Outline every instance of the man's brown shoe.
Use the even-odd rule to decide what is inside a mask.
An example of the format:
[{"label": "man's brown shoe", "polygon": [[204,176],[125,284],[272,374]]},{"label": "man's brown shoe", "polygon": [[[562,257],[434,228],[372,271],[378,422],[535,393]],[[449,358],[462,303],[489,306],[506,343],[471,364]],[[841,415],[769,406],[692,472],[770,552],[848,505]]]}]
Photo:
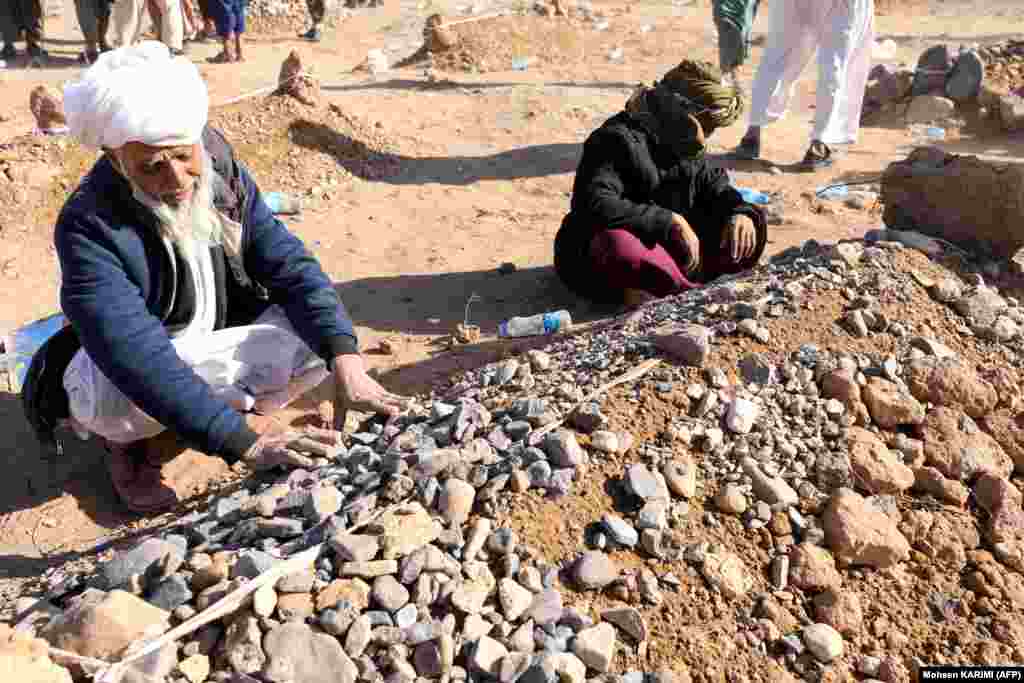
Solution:
[{"label": "man's brown shoe", "polygon": [[161,465],[152,465],[147,458],[147,441],[140,441],[127,444],[118,444],[107,442],[107,465],[115,491],[127,507],[134,512],[148,514],[167,510],[180,502],[178,495],[163,480]]}]

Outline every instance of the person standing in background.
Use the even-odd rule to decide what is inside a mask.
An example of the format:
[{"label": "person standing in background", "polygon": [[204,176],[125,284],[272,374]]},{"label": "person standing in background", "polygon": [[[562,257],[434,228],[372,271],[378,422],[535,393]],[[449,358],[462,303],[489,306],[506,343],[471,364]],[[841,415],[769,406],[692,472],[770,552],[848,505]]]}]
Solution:
[{"label": "person standing in background", "polygon": [[143,30],[145,19],[149,6],[146,0],[115,0],[112,19],[114,26],[114,44],[119,47],[127,47],[139,42]]},{"label": "person standing in background", "polygon": [[223,45],[221,52],[207,61],[214,64],[220,64],[244,61],[243,46],[243,35],[245,31],[246,7],[246,0],[212,0],[210,6],[217,29]]},{"label": "person standing in background", "polygon": [[871,52],[874,39],[874,0],[773,0],[770,13],[771,26],[768,39],[751,93],[751,116],[748,129],[734,153],[734,157],[749,160],[761,158],[761,128],[782,118],[787,111],[801,73],[817,52],[818,76],[814,121],[809,149],[799,167],[802,171],[813,171],[832,166],[832,146],[852,144],[857,141],[865,91],[871,64]]},{"label": "person standing in background", "polygon": [[760,0],[713,0],[713,15],[718,33],[719,45],[719,66],[726,79],[735,83],[735,71],[746,62],[750,54],[752,30]]},{"label": "person standing in background", "polygon": [[185,17],[182,6],[183,0],[147,0],[150,14],[157,32],[158,40],[168,46],[174,56],[184,55]]},{"label": "person standing in background", "polygon": [[47,53],[42,47],[44,31],[44,13],[41,0],[0,0],[0,32],[2,36],[4,45],[0,53],[0,59],[13,59],[18,55],[15,46],[21,32],[25,31],[27,54],[34,59],[43,59],[47,58]]},{"label": "person standing in background", "polygon": [[75,7],[79,24],[85,40],[85,49],[79,56],[79,61],[86,65],[90,65],[95,62],[100,52],[105,52],[111,49],[107,39],[107,34],[110,24],[113,0],[75,0]]},{"label": "person standing in background", "polygon": [[320,26],[324,20],[326,12],[326,8],[324,0],[306,0],[309,13],[311,18],[312,26],[307,32],[299,35],[299,37],[313,42],[319,42],[322,36]]}]

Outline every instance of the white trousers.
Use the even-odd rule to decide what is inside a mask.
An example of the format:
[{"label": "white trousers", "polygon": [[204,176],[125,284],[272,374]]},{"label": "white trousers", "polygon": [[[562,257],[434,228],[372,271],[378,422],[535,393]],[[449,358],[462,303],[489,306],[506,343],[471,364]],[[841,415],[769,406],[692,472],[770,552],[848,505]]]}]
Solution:
[{"label": "white trousers", "polygon": [[[115,0],[112,18],[114,26],[116,44],[121,47],[132,45],[139,41],[145,28],[145,19],[147,11],[147,0]],[[183,49],[184,33],[184,16],[180,0],[154,0],[161,13],[160,22],[160,32],[162,40],[169,48],[179,50]]]},{"label": "white trousers", "polygon": [[815,118],[811,138],[831,145],[852,143],[857,141],[864,96],[871,65],[871,54],[874,37],[874,0],[771,0],[769,38],[752,88],[750,126],[763,126],[778,120],[786,114],[800,76],[817,51],[818,75]]},{"label": "white trousers", "polygon": [[[325,365],[298,336],[280,308],[274,305],[252,325],[220,330],[209,334],[171,340],[178,354],[215,393],[238,411],[256,410],[271,414],[321,383],[328,375]],[[130,401],[95,365],[83,349],[74,356],[64,375],[64,387],[68,395],[72,428],[81,436],[95,434],[115,443],[128,443],[153,437],[166,430],[163,426]]]},{"label": "white trousers", "polygon": [[144,22],[147,10],[146,0],[115,0],[112,15],[112,19],[114,34],[114,44],[119,47],[130,46],[138,42],[144,29]]}]

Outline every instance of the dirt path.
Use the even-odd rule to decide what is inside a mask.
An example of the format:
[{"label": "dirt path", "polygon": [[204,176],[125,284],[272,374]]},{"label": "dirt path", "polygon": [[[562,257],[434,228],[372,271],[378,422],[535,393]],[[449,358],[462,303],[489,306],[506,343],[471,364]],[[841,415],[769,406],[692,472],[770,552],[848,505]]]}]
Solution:
[{"label": "dirt path", "polygon": [[[254,39],[244,66],[203,66],[215,104],[275,82],[280,62],[297,47],[322,79],[326,100],[383,131],[400,146],[402,165],[397,175],[381,180],[354,179],[330,188],[327,199],[318,198],[292,227],[313,249],[339,284],[365,349],[375,349],[383,338],[393,342],[395,353],[367,355],[392,386],[407,392],[422,389],[451,370],[503,352],[492,336],[498,322],[512,315],[566,307],[582,320],[602,314],[576,302],[558,283],[551,268],[551,243],[567,205],[580,144],[590,130],[620,108],[635,81],[654,79],[684,56],[717,59],[709,6],[649,2],[631,3],[632,11],[613,15],[607,32],[577,26],[578,59],[480,75],[446,74],[450,81],[429,85],[418,68],[401,69],[374,79],[348,73],[372,48],[385,48],[393,63],[416,50],[426,12],[406,0],[379,10],[360,10],[315,46],[290,39]],[[41,461],[15,395],[0,393],[0,424],[6,437],[0,447],[0,464],[7,474],[0,485],[0,580],[31,577],[134,521],[116,505],[97,449],[75,443],[61,462],[51,466]],[[855,236],[879,224],[878,209],[851,209],[840,203],[811,201],[805,194],[836,179],[876,177],[891,160],[903,157],[908,136],[901,126],[864,129],[862,142],[829,171],[806,175],[772,172],[767,164],[733,168],[735,184],[773,193],[783,221],[771,228],[772,252],[814,238],[823,241]],[[900,60],[913,64],[922,47],[940,40],[969,42],[1001,39],[1024,31],[1024,12],[1014,3],[943,3],[930,13],[924,3],[907,3],[908,8],[878,18],[878,36],[897,40]],[[0,218],[0,331],[56,310],[58,269],[50,242],[51,224],[14,225]],[[57,86],[76,72],[70,66],[46,71],[0,70],[0,141],[29,130],[28,91],[40,82]],[[783,165],[798,161],[806,148],[815,85],[812,77],[802,81],[794,114],[765,137],[765,157]],[[489,336],[479,347],[450,351],[443,340],[463,315],[467,298],[475,292],[481,298],[470,314]],[[951,150],[1024,158],[1024,141],[962,139],[949,142]],[[80,48],[71,10],[51,33],[57,63],[69,63]],[[735,145],[743,131],[737,124],[714,138],[719,151]],[[201,63],[216,50],[211,45],[194,47],[190,55]],[[760,51],[740,75],[749,87]],[[625,63],[609,62],[608,51],[622,45]],[[496,269],[503,263],[515,263],[516,272],[502,276]],[[596,9],[613,9],[617,3],[594,2]],[[454,2],[437,9],[454,15]]]}]

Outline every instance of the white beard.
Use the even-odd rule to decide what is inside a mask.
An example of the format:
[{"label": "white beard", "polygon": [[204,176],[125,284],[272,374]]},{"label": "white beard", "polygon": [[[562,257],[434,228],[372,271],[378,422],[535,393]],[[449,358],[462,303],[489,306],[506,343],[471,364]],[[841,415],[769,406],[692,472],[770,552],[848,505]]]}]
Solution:
[{"label": "white beard", "polygon": [[171,205],[143,191],[137,183],[125,174],[133,190],[134,197],[158,219],[161,235],[173,243],[189,249],[196,243],[219,243],[221,228],[219,218],[213,203],[213,172],[211,159],[204,149],[202,155],[202,172],[192,196],[188,201],[177,206]]}]

